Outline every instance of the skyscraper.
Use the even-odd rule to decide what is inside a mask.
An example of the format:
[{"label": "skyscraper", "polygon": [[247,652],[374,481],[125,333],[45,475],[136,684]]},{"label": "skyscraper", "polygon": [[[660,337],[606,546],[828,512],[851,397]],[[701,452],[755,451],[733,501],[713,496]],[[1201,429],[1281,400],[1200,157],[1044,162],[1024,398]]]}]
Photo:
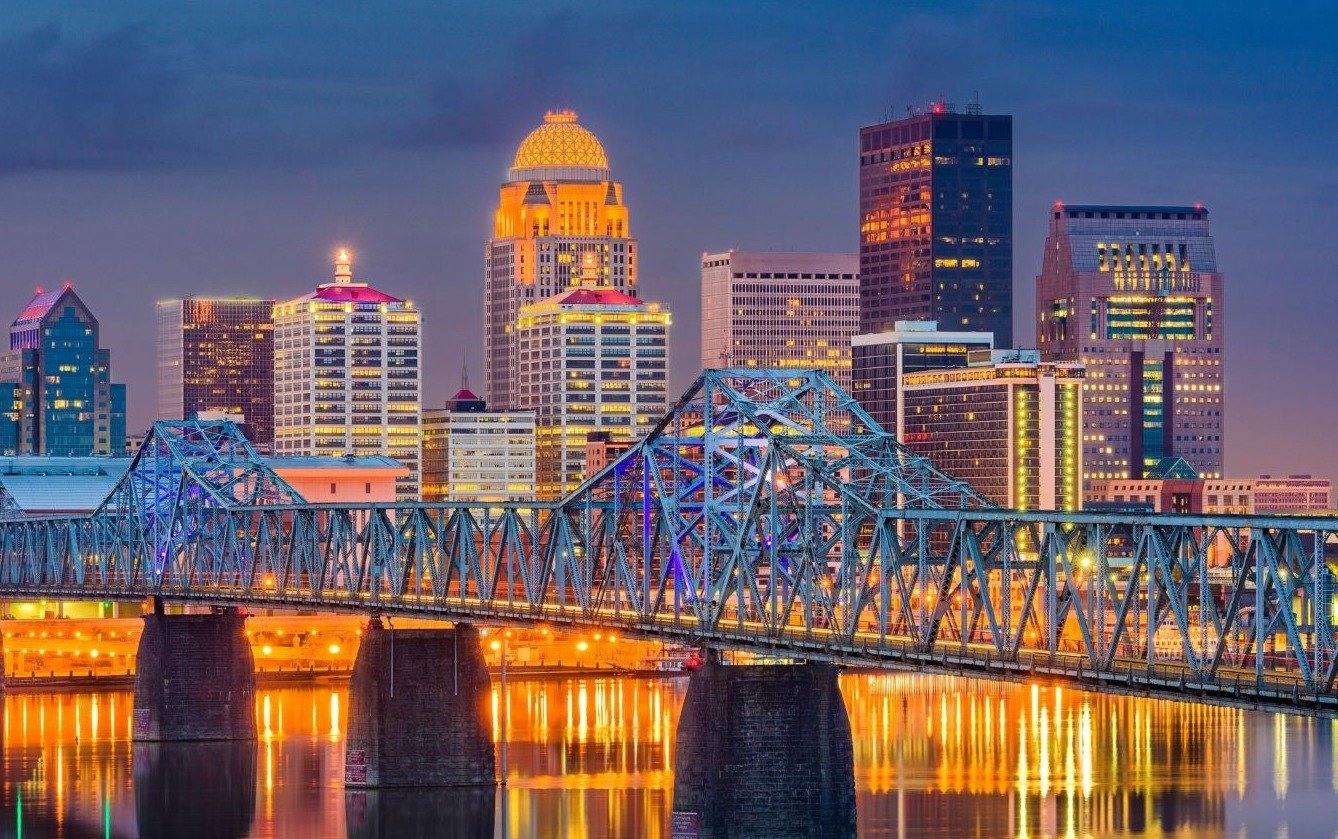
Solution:
[{"label": "skyscraper", "polygon": [[702,311],[701,344],[703,368],[734,367],[817,369],[828,372],[841,388],[850,391],[850,339],[857,329],[859,313],[858,257],[854,254],[824,253],[767,253],[731,251],[702,255]]},{"label": "skyscraper", "polygon": [[281,455],[386,455],[410,467],[410,474],[396,480],[399,500],[418,500],[420,452],[420,313],[414,304],[353,279],[350,255],[343,249],[337,255],[334,282],[319,284],[314,292],[273,306],[274,335],[275,451]]},{"label": "skyscraper", "polygon": [[1084,391],[1084,479],[1147,478],[1163,459],[1182,458],[1204,478],[1223,477],[1223,276],[1217,269],[1207,210],[1202,207],[1066,206],[1058,203],[1053,209],[1036,294],[1037,342],[1045,360],[1082,361],[1088,370]]},{"label": "skyscraper", "polygon": [[959,114],[951,105],[940,103],[906,118],[864,127],[860,132],[860,333],[886,332],[897,320],[936,320],[944,330],[992,332],[996,347],[1012,347],[1012,116],[980,114],[978,104]]},{"label": "skyscraper", "polygon": [[559,111],[546,113],[543,123],[532,131],[519,146],[505,182],[501,185],[492,238],[486,248],[485,323],[485,399],[494,410],[518,407],[518,385],[515,374],[518,351],[516,321],[522,307],[564,291],[583,277],[595,277],[599,284],[636,298],[637,267],[636,240],[632,239],[621,184],[612,179],[605,151],[596,136],[579,124],[575,112]]},{"label": "skyscraper", "polygon": [[854,377],[852,394],[879,425],[900,440],[904,433],[904,377],[910,373],[966,366],[972,353],[991,350],[993,338],[989,332],[964,332],[940,331],[934,321],[898,321],[890,331],[853,336],[852,341]]},{"label": "skyscraper", "polygon": [[68,283],[63,288],[49,292],[37,291],[10,327],[9,350],[0,354],[0,406],[7,415],[0,425],[6,439],[0,439],[0,453],[23,455],[80,456],[120,455],[125,439],[125,385],[111,383],[110,351],[100,346],[98,321]]},{"label": "skyscraper", "polygon": [[1042,363],[1036,350],[1000,350],[974,353],[968,366],[910,373],[903,378],[904,413],[902,442],[909,448],[930,458],[936,465],[955,478],[963,480],[996,504],[1013,509],[1076,510],[1081,507],[1081,410],[1082,366],[1074,363]]},{"label": "skyscraper", "polygon": [[669,311],[657,303],[647,303],[608,287],[576,287],[523,308],[518,319],[519,355],[519,400],[522,406],[536,411],[538,500],[556,500],[584,481],[586,441],[590,432],[607,431],[612,442],[631,442],[646,434],[667,409]]},{"label": "skyscraper", "polygon": [[191,297],[157,302],[157,419],[189,419],[201,412],[218,411],[244,415],[247,438],[262,451],[270,451],[273,445],[274,377],[272,299]]}]

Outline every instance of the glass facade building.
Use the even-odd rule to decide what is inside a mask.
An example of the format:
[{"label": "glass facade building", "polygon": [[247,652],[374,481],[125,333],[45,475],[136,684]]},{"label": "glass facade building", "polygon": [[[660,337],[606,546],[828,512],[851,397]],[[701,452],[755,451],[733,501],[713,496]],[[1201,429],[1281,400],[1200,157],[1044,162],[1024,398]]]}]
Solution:
[{"label": "glass facade building", "polygon": [[854,254],[826,253],[765,253],[732,251],[702,255],[702,311],[701,344],[702,368],[773,368],[826,371],[845,391],[851,390],[850,339],[858,327],[858,257]]},{"label": "glass facade building", "polygon": [[1040,362],[1036,351],[1003,350],[976,354],[968,367],[908,373],[903,381],[905,408],[903,445],[930,458],[949,475],[965,481],[997,505],[1018,510],[1078,510],[1082,503],[1082,433],[1081,392],[1084,372],[1079,364]]},{"label": "glass facade building", "polygon": [[936,320],[944,330],[993,332],[996,347],[1013,346],[1012,185],[1012,116],[980,114],[976,105],[966,113],[955,113],[953,106],[940,103],[907,118],[864,127],[860,131],[860,266],[860,333],[886,332],[898,320]]},{"label": "glass facade building", "polygon": [[157,302],[157,419],[190,419],[203,412],[218,411],[245,416],[244,430],[249,440],[261,451],[273,450],[274,378],[272,300],[192,297]]},{"label": "glass facade building", "polygon": [[125,386],[111,381],[110,351],[100,347],[98,320],[68,284],[60,290],[48,292],[38,291],[11,325],[9,349],[0,355],[0,405],[6,415],[0,422],[0,453],[20,455],[87,456],[122,454],[126,438]]},{"label": "glass facade building", "polygon": [[988,351],[993,348],[993,338],[989,333],[940,331],[934,321],[899,321],[889,331],[854,336],[851,340],[854,369],[853,395],[880,426],[900,440],[905,431],[902,381],[907,374],[928,370],[966,367],[973,352]]},{"label": "glass facade building", "polygon": [[1223,275],[1218,272],[1207,210],[1200,206],[1165,207],[1056,205],[1052,210],[1041,272],[1037,279],[1035,307],[1040,351],[1046,360],[1081,362],[1088,371],[1084,392],[1086,480],[1145,479],[1162,460],[1181,458],[1204,479],[1222,478],[1224,461],[1223,384],[1224,380]]}]

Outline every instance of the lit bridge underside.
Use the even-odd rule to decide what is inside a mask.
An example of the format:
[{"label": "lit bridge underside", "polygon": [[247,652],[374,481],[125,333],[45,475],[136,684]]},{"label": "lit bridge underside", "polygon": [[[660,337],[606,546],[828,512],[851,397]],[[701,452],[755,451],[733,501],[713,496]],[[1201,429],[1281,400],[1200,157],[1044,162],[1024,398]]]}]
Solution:
[{"label": "lit bridge underside", "polygon": [[460,504],[311,505],[266,468],[230,424],[157,423],[131,470],[93,516],[0,521],[0,597],[126,599],[158,596],[181,602],[290,607],[468,620],[600,627],[638,636],[858,664],[910,666],[978,675],[1051,678],[1099,688],[1338,710],[1333,573],[1324,560],[1324,544],[1338,528],[1335,518],[1139,515],[1002,511],[899,445],[821,372],[707,371],[646,438],[560,503],[490,506]]}]

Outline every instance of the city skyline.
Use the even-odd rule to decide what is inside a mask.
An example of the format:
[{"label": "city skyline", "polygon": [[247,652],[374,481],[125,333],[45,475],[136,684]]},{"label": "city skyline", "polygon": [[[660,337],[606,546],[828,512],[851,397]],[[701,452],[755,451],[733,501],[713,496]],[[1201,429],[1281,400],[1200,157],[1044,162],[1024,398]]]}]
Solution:
[{"label": "city skyline", "polygon": [[[762,36],[783,43],[810,27],[814,56],[767,49],[767,67],[752,71],[709,35],[687,35],[689,12],[643,10],[601,22],[574,12],[527,19],[508,6],[460,26],[462,33],[510,20],[521,34],[504,43],[500,67],[483,62],[477,76],[461,76],[431,62],[425,43],[460,20],[430,19],[394,61],[386,49],[369,70],[349,69],[353,36],[318,27],[294,36],[295,20],[257,36],[249,53],[229,55],[270,101],[310,86],[318,93],[286,124],[271,116],[236,123],[243,139],[225,151],[200,140],[197,103],[225,74],[209,56],[192,49],[210,22],[147,12],[138,28],[90,14],[52,22],[45,12],[21,12],[0,50],[0,91],[58,83],[39,71],[50,60],[76,75],[119,44],[122,74],[106,74],[116,104],[152,109],[134,130],[78,128],[56,137],[51,122],[36,117],[31,134],[49,139],[43,149],[16,135],[0,134],[0,166],[10,186],[0,208],[17,222],[1,233],[7,283],[16,293],[72,279],[98,314],[115,357],[114,378],[130,383],[130,430],[145,426],[153,405],[151,299],[193,294],[291,296],[322,277],[333,246],[351,244],[372,281],[405,290],[424,310],[426,353],[442,370],[482,369],[480,249],[509,152],[544,110],[572,106],[601,138],[636,204],[644,283],[676,313],[678,333],[696,335],[700,253],[728,249],[850,251],[856,244],[853,150],[858,128],[946,94],[963,104],[983,81],[968,68],[923,62],[966,32],[993,34],[981,60],[1034,40],[1051,48],[1043,63],[1070,62],[1072,79],[1036,71],[1041,58],[1014,57],[980,92],[984,108],[1015,117],[1014,299],[1016,343],[1033,344],[1029,301],[1051,202],[1203,203],[1213,208],[1219,261],[1231,282],[1227,473],[1338,472],[1338,456],[1320,446],[1337,397],[1307,385],[1330,374],[1338,340],[1320,325],[1283,319],[1334,300],[1322,243],[1335,218],[1329,163],[1319,156],[1331,94],[1320,83],[1334,59],[1324,48],[1326,27],[1281,16],[1260,22],[1224,6],[1204,15],[1167,9],[1164,32],[1176,32],[1174,55],[1162,34],[1119,56],[1099,40],[1118,15],[1092,16],[1041,4],[1011,16],[987,6],[863,16],[838,12],[815,22],[792,7],[768,21],[743,6],[708,18],[722,30],[739,18],[759,19]],[[518,61],[547,29],[577,33],[586,24],[624,34],[608,58],[616,67],[688,59],[694,45],[708,48],[684,66],[690,77],[719,79],[719,91],[685,98],[666,80],[631,85],[605,80],[604,67],[567,59],[557,76],[502,104],[525,76]],[[374,94],[389,84],[397,118],[321,140],[319,153],[305,154],[302,118],[367,115]],[[695,340],[683,339],[675,349],[673,394],[690,383],[699,358]],[[1256,76],[1248,85],[1224,85],[1208,57],[1227,55]],[[439,405],[454,386],[453,374],[427,383],[424,405]],[[385,44],[400,24],[380,22],[357,56]],[[254,93],[231,87],[218,106],[231,114]],[[338,64],[307,48],[280,62],[278,47],[308,40]],[[1291,432],[1279,441],[1267,433],[1285,404]],[[668,17],[670,36],[658,45],[646,40]],[[1245,113],[1262,116],[1248,133],[1237,130]],[[242,38],[234,25],[221,27],[230,46]]]}]

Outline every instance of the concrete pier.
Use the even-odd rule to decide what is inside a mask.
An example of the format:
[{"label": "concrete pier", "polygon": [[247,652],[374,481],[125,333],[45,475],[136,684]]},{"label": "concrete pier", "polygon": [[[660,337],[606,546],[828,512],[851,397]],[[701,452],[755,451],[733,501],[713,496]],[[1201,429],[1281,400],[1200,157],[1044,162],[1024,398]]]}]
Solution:
[{"label": "concrete pier", "polygon": [[235,609],[220,609],[211,614],[166,615],[159,609],[145,617],[138,649],[134,696],[133,740],[144,741],[251,740],[256,738],[254,661],[244,632],[245,618]]},{"label": "concrete pier", "polygon": [[391,630],[374,619],[363,634],[350,686],[345,779],[347,787],[495,786],[497,780],[491,732],[490,682],[476,629],[463,623],[453,629]]},{"label": "concrete pier", "polygon": [[713,837],[854,837],[856,828],[852,739],[849,718],[837,684],[837,667],[829,664],[727,666],[710,661],[692,674],[677,728],[674,763],[674,812],[696,814],[702,839]]}]

